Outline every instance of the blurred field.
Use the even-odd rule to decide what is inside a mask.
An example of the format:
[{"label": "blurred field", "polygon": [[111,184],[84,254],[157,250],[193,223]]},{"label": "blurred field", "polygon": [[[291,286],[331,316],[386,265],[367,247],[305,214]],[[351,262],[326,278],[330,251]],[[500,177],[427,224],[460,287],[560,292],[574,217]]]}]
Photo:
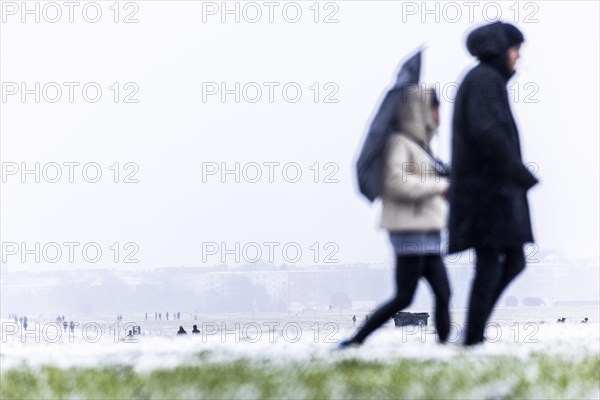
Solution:
[{"label": "blurred field", "polygon": [[456,399],[479,398],[597,398],[600,368],[600,359],[592,356],[577,360],[566,360],[557,356],[533,355],[524,359],[508,356],[497,356],[470,358],[465,354],[446,361],[400,359],[387,363],[349,359],[331,362],[323,360],[291,363],[286,365],[248,359],[223,362],[206,362],[193,366],[181,366],[171,369],[160,369],[147,373],[136,372],[130,367],[81,368],[63,369],[48,367],[34,370],[22,368],[12,370],[3,375],[1,391],[3,399],[78,398],[160,398],[169,399],[190,398],[230,399],[235,398],[294,399],[359,398],[449,398]]},{"label": "blurred field", "polygon": [[[3,334],[0,352],[0,398],[5,399],[85,398],[225,399],[236,398],[298,399],[355,398],[445,398],[462,399],[477,398],[600,399],[600,326],[597,306],[585,307],[498,309],[493,316],[493,325],[488,332],[489,342],[475,348],[465,349],[458,344],[465,310],[456,310],[451,314],[455,323],[454,342],[443,346],[436,343],[433,327],[397,329],[390,324],[373,335],[363,347],[341,351],[335,350],[336,342],[353,331],[350,313],[318,312],[296,315],[215,315],[179,321],[158,321],[140,322],[144,335],[137,336],[135,342],[114,338],[114,321],[95,321],[106,333],[95,341],[84,338],[81,331],[55,339],[9,333],[11,327],[3,320]],[[173,334],[180,324],[190,332],[192,323],[216,332],[177,337]],[[556,317],[567,317],[567,323],[557,325]],[[584,314],[590,319],[587,324],[579,323]]]}]

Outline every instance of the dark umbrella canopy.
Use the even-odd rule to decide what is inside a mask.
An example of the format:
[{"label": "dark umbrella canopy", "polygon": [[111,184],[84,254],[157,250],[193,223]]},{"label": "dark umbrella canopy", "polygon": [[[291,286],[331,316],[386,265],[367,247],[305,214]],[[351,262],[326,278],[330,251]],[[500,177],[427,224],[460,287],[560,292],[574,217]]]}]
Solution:
[{"label": "dark umbrella canopy", "polygon": [[393,131],[397,123],[396,118],[398,108],[402,100],[407,86],[419,83],[420,77],[422,51],[420,50],[402,64],[395,83],[385,96],[371,124],[368,134],[364,143],[357,162],[357,173],[360,192],[372,202],[381,195],[382,186],[383,154],[386,142],[389,136]]}]

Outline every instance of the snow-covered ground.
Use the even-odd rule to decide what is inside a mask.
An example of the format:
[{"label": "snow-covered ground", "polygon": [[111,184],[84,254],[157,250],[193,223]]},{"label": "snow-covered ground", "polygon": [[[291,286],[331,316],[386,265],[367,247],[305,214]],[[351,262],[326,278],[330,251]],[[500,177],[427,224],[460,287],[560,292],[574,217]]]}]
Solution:
[{"label": "snow-covered ground", "polygon": [[[179,321],[153,321],[132,317],[141,328],[142,334],[129,339],[124,336],[131,327],[125,326],[127,318],[119,323],[103,318],[92,320],[79,320],[73,333],[59,329],[53,321],[30,317],[27,335],[14,321],[2,320],[2,339],[0,353],[0,366],[3,372],[16,367],[51,365],[62,368],[71,367],[96,367],[106,365],[128,365],[141,372],[204,362],[208,359],[216,362],[240,359],[266,359],[272,362],[320,360],[326,361],[353,358],[385,362],[405,358],[448,360],[458,355],[480,356],[507,355],[527,357],[533,353],[558,354],[565,358],[600,357],[600,322],[598,305],[581,307],[542,307],[502,308],[495,311],[487,331],[489,341],[483,345],[472,349],[465,349],[459,346],[465,314],[464,310],[453,310],[452,315],[453,327],[449,345],[437,345],[431,318],[429,326],[422,329],[417,327],[394,328],[392,322],[372,335],[362,347],[343,351],[335,351],[337,341],[349,336],[353,331],[351,317],[356,314],[358,327],[364,318],[365,313],[322,312],[293,315],[199,315],[196,320],[188,316]],[[185,336],[174,335],[181,324],[189,333]],[[191,335],[192,324],[197,324],[203,333]],[[567,317],[565,324],[555,322],[560,317]],[[579,322],[585,317],[589,319],[588,324]]]}]

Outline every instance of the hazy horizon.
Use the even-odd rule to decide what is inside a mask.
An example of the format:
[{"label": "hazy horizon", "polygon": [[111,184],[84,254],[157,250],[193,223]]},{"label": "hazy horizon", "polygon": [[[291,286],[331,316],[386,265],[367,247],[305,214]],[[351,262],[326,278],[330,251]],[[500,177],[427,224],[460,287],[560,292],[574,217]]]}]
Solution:
[{"label": "hazy horizon", "polygon": [[[0,127],[0,156],[2,160],[1,223],[4,268],[32,271],[67,267],[155,269],[170,266],[216,265],[227,251],[230,266],[258,256],[278,265],[301,254],[298,264],[390,263],[392,254],[385,232],[378,229],[379,205],[371,206],[356,191],[354,163],[373,113],[403,58],[425,43],[422,81],[440,87],[442,123],[433,149],[448,162],[453,89],[475,60],[467,54],[464,43],[466,34],[484,21],[481,2],[470,21],[464,4],[462,17],[453,24],[450,11],[440,6],[440,19],[403,9],[402,3],[349,1],[322,4],[318,15],[303,2],[301,21],[288,23],[276,10],[273,24],[264,19],[254,23],[227,17],[226,24],[202,2],[179,2],[177,7],[157,1],[136,3],[140,9],[121,9],[120,20],[131,14],[138,23],[115,23],[106,3],[99,23],[85,22],[77,10],[74,23],[62,20],[53,24],[45,21],[21,23],[20,14],[4,9],[2,26],[0,72],[3,92]],[[569,259],[599,259],[599,192],[598,3],[541,1],[532,9],[519,2],[519,14],[501,2],[503,20],[515,23],[526,35],[517,74],[509,84],[525,161],[536,170],[541,182],[529,195],[536,246],[540,252],[557,251]],[[103,95],[96,104],[83,99],[81,88],[91,81],[88,97],[100,86]],[[20,83],[33,90],[39,81],[40,103],[29,93],[22,103]],[[40,184],[30,172],[22,184],[21,168],[34,168],[39,162]],[[23,262],[10,243],[34,249]],[[239,81],[239,104],[231,92],[221,101],[220,89],[234,89]],[[240,183],[233,174],[221,176],[222,169],[233,169],[239,163]],[[69,262],[66,243],[74,243],[74,262]],[[71,104],[67,82],[77,82]],[[92,263],[97,246],[103,252],[100,261]],[[58,243],[63,258],[53,264],[56,248]],[[62,176],[58,183],[51,183],[59,165]],[[63,97],[55,103],[47,101],[55,98],[58,85]],[[74,167],[73,183],[68,183],[69,165]],[[87,243],[90,252],[85,260],[80,251]],[[95,179],[98,169],[102,174],[97,184],[85,181]],[[303,91],[297,103],[293,99],[298,87]],[[557,29],[567,20],[569,29]]]}]

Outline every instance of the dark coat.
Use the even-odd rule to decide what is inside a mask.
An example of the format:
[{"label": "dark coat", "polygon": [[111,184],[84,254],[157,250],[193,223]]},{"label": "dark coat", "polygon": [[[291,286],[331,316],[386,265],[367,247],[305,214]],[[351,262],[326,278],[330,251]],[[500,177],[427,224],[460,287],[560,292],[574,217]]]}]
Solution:
[{"label": "dark coat", "polygon": [[449,254],[480,246],[500,248],[518,246],[533,241],[528,204],[526,194],[529,188],[536,184],[537,180],[522,162],[518,131],[510,107],[506,85],[513,73],[509,71],[507,53],[508,47],[502,24],[498,22],[478,29],[470,34],[467,40],[468,50],[480,60],[479,64],[467,73],[458,91],[453,120],[451,187],[449,195],[450,206],[449,227]]}]

